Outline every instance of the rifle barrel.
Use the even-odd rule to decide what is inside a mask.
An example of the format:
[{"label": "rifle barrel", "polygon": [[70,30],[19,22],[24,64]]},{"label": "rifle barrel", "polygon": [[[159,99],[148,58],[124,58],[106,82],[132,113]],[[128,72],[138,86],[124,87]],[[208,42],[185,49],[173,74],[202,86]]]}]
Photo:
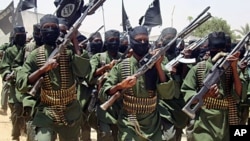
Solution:
[{"label": "rifle barrel", "polygon": [[[138,77],[143,75],[147,70],[153,67],[153,66],[156,62],[170,47],[176,41],[178,37],[182,37],[183,38],[196,28],[207,20],[211,17],[211,14],[209,13],[204,17],[198,21],[197,20],[211,7],[207,7],[206,9],[202,11],[202,13],[198,15],[199,16],[185,28],[173,39],[165,46],[161,48],[160,49],[157,54],[153,55],[149,60],[147,63],[146,63],[141,67],[140,67],[134,75],[134,76],[138,78]],[[113,104],[120,96],[121,95],[127,90],[125,89],[123,89],[120,93],[116,93],[110,97],[107,101],[100,106],[103,110],[105,110]],[[106,108],[103,108],[104,107]]]}]

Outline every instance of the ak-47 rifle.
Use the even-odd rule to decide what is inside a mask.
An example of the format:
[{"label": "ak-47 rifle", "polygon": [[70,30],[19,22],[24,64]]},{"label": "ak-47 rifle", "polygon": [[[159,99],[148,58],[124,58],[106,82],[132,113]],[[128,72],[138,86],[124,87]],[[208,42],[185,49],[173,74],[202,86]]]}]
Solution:
[{"label": "ak-47 rifle", "polygon": [[[236,46],[228,55],[224,56],[217,61],[216,62],[205,78],[203,82],[203,86],[202,87],[198,92],[197,94],[193,96],[183,108],[182,111],[186,113],[192,120],[193,118],[194,120],[196,111],[203,105],[203,97],[209,90],[212,85],[217,83],[219,81],[220,77],[229,67],[231,63],[227,60],[228,57],[232,55],[238,51],[243,47],[245,43],[250,37],[250,31],[249,33],[245,35],[245,36]],[[194,102],[198,101],[197,102],[197,103]]]},{"label": "ak-47 rifle", "polygon": [[[73,25],[69,30],[69,31],[62,40],[61,37],[58,37],[58,39],[60,43],[53,51],[50,55],[47,60],[48,61],[54,57],[57,56],[61,55],[60,54],[71,40],[72,35],[78,30],[81,25],[81,24],[86,17],[88,15],[92,13],[98,8],[106,1],[104,0],[91,0],[89,4],[88,2],[88,6],[85,10],[80,17]],[[33,96],[35,96],[36,93],[41,86],[41,81],[43,81],[43,77],[40,77],[36,82],[33,87],[33,88],[27,93]]]},{"label": "ak-47 rifle", "polygon": [[[168,44],[161,48],[160,49],[157,53],[148,59],[148,61],[144,62],[146,63],[141,66],[134,75],[137,78],[141,76],[148,70],[154,66],[154,65],[161,56],[165,54],[166,51],[170,48],[173,43],[175,43],[178,38],[183,38],[203,23],[208,20],[211,16],[210,12],[209,14],[208,12],[207,15],[201,19],[200,18],[208,11],[210,7],[207,7],[206,9],[202,11],[203,12],[196,17],[190,24],[179,33],[178,33],[176,37],[169,42]],[[119,91],[114,94],[104,103],[100,106],[103,110],[107,110],[126,90],[127,89],[123,89],[120,93]],[[200,21],[197,21],[198,20]]]},{"label": "ak-47 rifle", "polygon": [[79,43],[79,46],[86,44],[89,40],[91,38],[101,30],[104,26],[103,24],[102,26],[97,29],[92,35],[83,41]]},{"label": "ak-47 rifle", "polygon": [[[191,64],[189,63],[194,63],[196,62],[195,58],[191,59],[186,59],[184,58],[184,54],[180,53],[180,54],[165,65],[165,68],[169,71],[171,71],[172,67],[175,66],[180,63]],[[198,40],[185,48],[186,49],[193,51],[194,50],[204,43],[205,42],[206,42],[208,38],[207,36],[203,38]]]}]

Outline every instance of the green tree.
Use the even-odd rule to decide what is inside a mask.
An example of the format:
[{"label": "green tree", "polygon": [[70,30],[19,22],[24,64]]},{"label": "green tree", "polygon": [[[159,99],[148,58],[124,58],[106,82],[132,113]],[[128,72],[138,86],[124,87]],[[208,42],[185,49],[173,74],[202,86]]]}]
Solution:
[{"label": "green tree", "polygon": [[193,19],[193,17],[192,16],[188,16],[187,19],[190,23]]},{"label": "green tree", "polygon": [[250,26],[247,22],[246,25],[243,27],[242,25],[240,30],[238,29],[233,30],[237,32],[240,34],[240,38],[241,37],[245,36],[249,31],[250,33]]},{"label": "green tree", "polygon": [[201,25],[196,29],[192,32],[192,35],[198,37],[204,37],[210,33],[213,32],[218,31],[222,31],[229,35],[231,37],[232,41],[234,41],[238,38],[237,37],[231,29],[230,25],[226,21],[221,18],[215,17],[213,17],[211,18]]}]

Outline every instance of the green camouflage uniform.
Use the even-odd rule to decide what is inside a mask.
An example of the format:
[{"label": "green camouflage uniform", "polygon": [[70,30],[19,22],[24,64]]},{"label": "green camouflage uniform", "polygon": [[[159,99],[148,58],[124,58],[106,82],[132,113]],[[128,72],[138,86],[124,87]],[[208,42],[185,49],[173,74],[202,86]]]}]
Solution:
[{"label": "green camouflage uniform", "polygon": [[[163,134],[163,140],[174,141],[180,141],[181,139],[182,133],[182,129],[185,128],[188,121],[188,117],[183,111],[182,113],[182,108],[185,104],[185,102],[183,98],[183,96],[180,91],[180,88],[182,83],[182,79],[180,74],[177,74],[171,75],[166,69],[165,72],[170,80],[167,82],[167,86],[165,88],[163,92],[165,93],[164,96],[160,97],[158,107],[162,118]],[[172,60],[174,56],[167,56],[169,57],[165,57],[162,63],[162,69],[169,62],[168,59],[172,58]],[[178,69],[181,70],[183,69]]]},{"label": "green camouflage uniform", "polygon": [[[117,123],[119,130],[118,136],[118,140],[122,141],[127,140],[134,140],[138,141],[147,140],[158,141],[162,140],[161,123],[161,119],[159,111],[156,107],[159,95],[165,96],[164,88],[168,82],[155,84],[156,88],[152,91],[146,90],[145,77],[144,75],[137,79],[136,85],[129,89],[130,94],[124,93],[123,99],[116,101],[116,103],[121,102],[121,109],[119,109],[117,117]],[[128,68],[130,72],[129,76],[135,73],[139,68],[139,64],[137,60],[132,56],[131,58],[127,58],[122,62],[114,66],[107,77],[107,79],[102,88],[101,98],[104,100],[108,99],[108,95],[106,92],[112,87],[127,77],[122,74],[126,71],[123,70],[124,62],[128,62]],[[134,115],[136,120],[135,123],[130,121],[129,115],[131,115],[128,109],[133,110],[136,114]],[[130,108],[126,109],[129,105],[133,107],[135,104],[134,108]],[[151,101],[150,104],[146,104],[148,100]],[[134,128],[139,126],[139,130]],[[138,101],[131,102],[137,99]],[[123,104],[128,103],[127,106]],[[141,106],[136,106],[138,104]],[[141,109],[136,109],[141,107]],[[129,99],[127,100],[124,99]]]},{"label": "green camouflage uniform", "polygon": [[[114,140],[118,140],[116,139],[117,133],[117,125],[116,127],[117,119],[117,110],[119,110],[119,105],[113,105],[112,108],[106,111],[101,110],[99,107],[100,106],[97,106],[97,110],[98,126],[98,140],[102,141],[107,140],[107,141]],[[122,54],[118,52],[117,56],[115,57],[110,56],[107,51],[106,52],[98,53],[93,55],[90,60],[91,68],[91,72],[89,76],[89,78],[90,84],[95,85],[97,84],[97,80],[100,76],[93,77],[96,70],[104,65],[110,63],[113,59],[117,60],[121,58]],[[113,137],[109,134],[112,129],[112,133]],[[98,105],[101,104],[99,101]]]},{"label": "green camouflage uniform", "polygon": [[[70,50],[66,48],[61,54],[59,61],[59,65],[56,69],[51,70],[44,76],[44,80],[42,84],[41,91],[39,94],[41,98],[39,99],[40,103],[36,107],[36,112],[33,119],[33,123],[37,128],[37,139],[52,140],[53,132],[58,133],[60,140],[78,140],[79,135],[80,127],[82,120],[81,107],[79,103],[76,99],[75,77],[84,77],[90,72],[89,60],[81,57],[75,54]],[[29,91],[32,87],[28,82],[28,76],[40,68],[42,64],[39,65],[39,57],[43,57],[45,62],[52,51],[52,47],[47,45],[43,45],[30,53],[23,66],[17,73],[17,87],[20,92],[25,93]],[[67,95],[69,97],[63,97]],[[58,98],[59,95],[62,98]],[[41,133],[46,132],[43,134]]]},{"label": "green camouflage uniform", "polygon": [[250,68],[247,66],[242,73],[244,77],[244,80],[242,80],[242,85],[243,87],[242,94],[241,98],[239,98],[240,103],[239,104],[239,111],[241,112],[239,112],[241,120],[240,119],[240,124],[243,125],[250,124],[249,121],[249,115],[250,99]]},{"label": "green camouflage uniform", "polygon": [[[229,141],[229,117],[228,119],[229,113],[228,106],[219,106],[216,108],[213,107],[215,103],[211,104],[209,102],[204,101],[204,106],[202,107],[197,111],[194,123],[187,128],[187,136],[188,140],[197,141]],[[206,75],[211,69],[213,65],[210,58],[206,61],[203,61],[198,63],[198,64],[191,68],[186,77],[181,88],[181,90],[184,94],[184,98],[186,102],[193,96],[197,93],[200,88],[201,80],[197,77],[198,73],[202,73],[198,75],[202,76],[203,76],[202,80],[204,79]],[[226,98],[232,94],[233,85],[232,81],[230,81],[226,82],[226,73],[224,73],[221,77],[219,82],[218,83],[219,90],[220,96],[219,98],[211,98],[219,101],[216,102],[225,100]],[[203,71],[198,71],[198,65],[200,65],[200,63],[204,63],[205,67],[204,65]],[[212,108],[208,108],[209,105]],[[233,103],[227,103],[229,104],[227,105],[231,104]],[[232,77],[232,73],[231,76],[229,77]],[[206,99],[203,100],[207,100],[207,97]],[[227,92],[231,94],[226,93]]]},{"label": "green camouflage uniform", "polygon": [[[9,85],[4,81],[2,81],[2,85],[1,98],[1,108],[3,111],[7,111],[8,105],[8,101],[9,91],[10,93],[9,89]],[[11,45],[8,43],[6,43],[0,46],[0,57],[1,61],[4,55],[5,50]]]},{"label": "green camouflage uniform", "polygon": [[21,128],[22,130],[25,126],[24,125],[24,119],[22,116],[23,111],[22,110],[22,102],[21,98],[17,93],[17,91],[15,87],[15,73],[14,73],[18,68],[18,64],[16,64],[15,60],[17,56],[19,56],[20,53],[22,53],[23,47],[22,47],[14,45],[13,46],[6,49],[5,53],[0,65],[0,72],[2,76],[2,78],[4,78],[9,74],[13,73],[13,78],[7,82],[6,82],[10,90],[9,100],[8,101],[11,111],[11,118],[13,127],[12,131],[12,135],[13,139],[18,139],[21,134]]}]

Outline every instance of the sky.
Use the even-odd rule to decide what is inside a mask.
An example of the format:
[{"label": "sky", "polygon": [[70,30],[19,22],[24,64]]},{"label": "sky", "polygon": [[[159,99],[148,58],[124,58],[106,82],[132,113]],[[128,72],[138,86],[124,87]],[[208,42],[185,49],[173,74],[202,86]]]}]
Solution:
[{"label": "sky", "polygon": [[[227,22],[231,27],[231,29],[239,29],[247,24],[250,24],[250,0],[160,0],[160,6],[162,18],[162,25],[154,27],[151,32],[151,35],[159,35],[162,29],[173,26],[179,31],[183,30],[189,23],[188,18],[190,15],[194,18],[200,14],[206,7],[210,6],[209,12],[212,16],[220,18],[227,21]],[[122,0],[106,0],[103,5],[96,11],[94,15],[90,15],[85,18],[81,25],[80,30],[90,33],[94,32],[100,27],[104,24],[104,28],[100,32],[106,31],[110,29],[116,29],[122,31],[121,20],[122,22],[121,11]],[[124,0],[124,5],[132,27],[139,25],[139,21],[140,17],[144,15],[147,9],[154,0]],[[38,13],[47,14],[53,14],[57,8],[54,5],[54,0],[37,0],[38,5],[37,8]],[[3,10],[13,0],[0,0],[0,10]],[[14,0],[15,8],[19,0]],[[89,1],[85,0],[85,5]],[[30,9],[30,11],[34,11],[34,9]]]}]

